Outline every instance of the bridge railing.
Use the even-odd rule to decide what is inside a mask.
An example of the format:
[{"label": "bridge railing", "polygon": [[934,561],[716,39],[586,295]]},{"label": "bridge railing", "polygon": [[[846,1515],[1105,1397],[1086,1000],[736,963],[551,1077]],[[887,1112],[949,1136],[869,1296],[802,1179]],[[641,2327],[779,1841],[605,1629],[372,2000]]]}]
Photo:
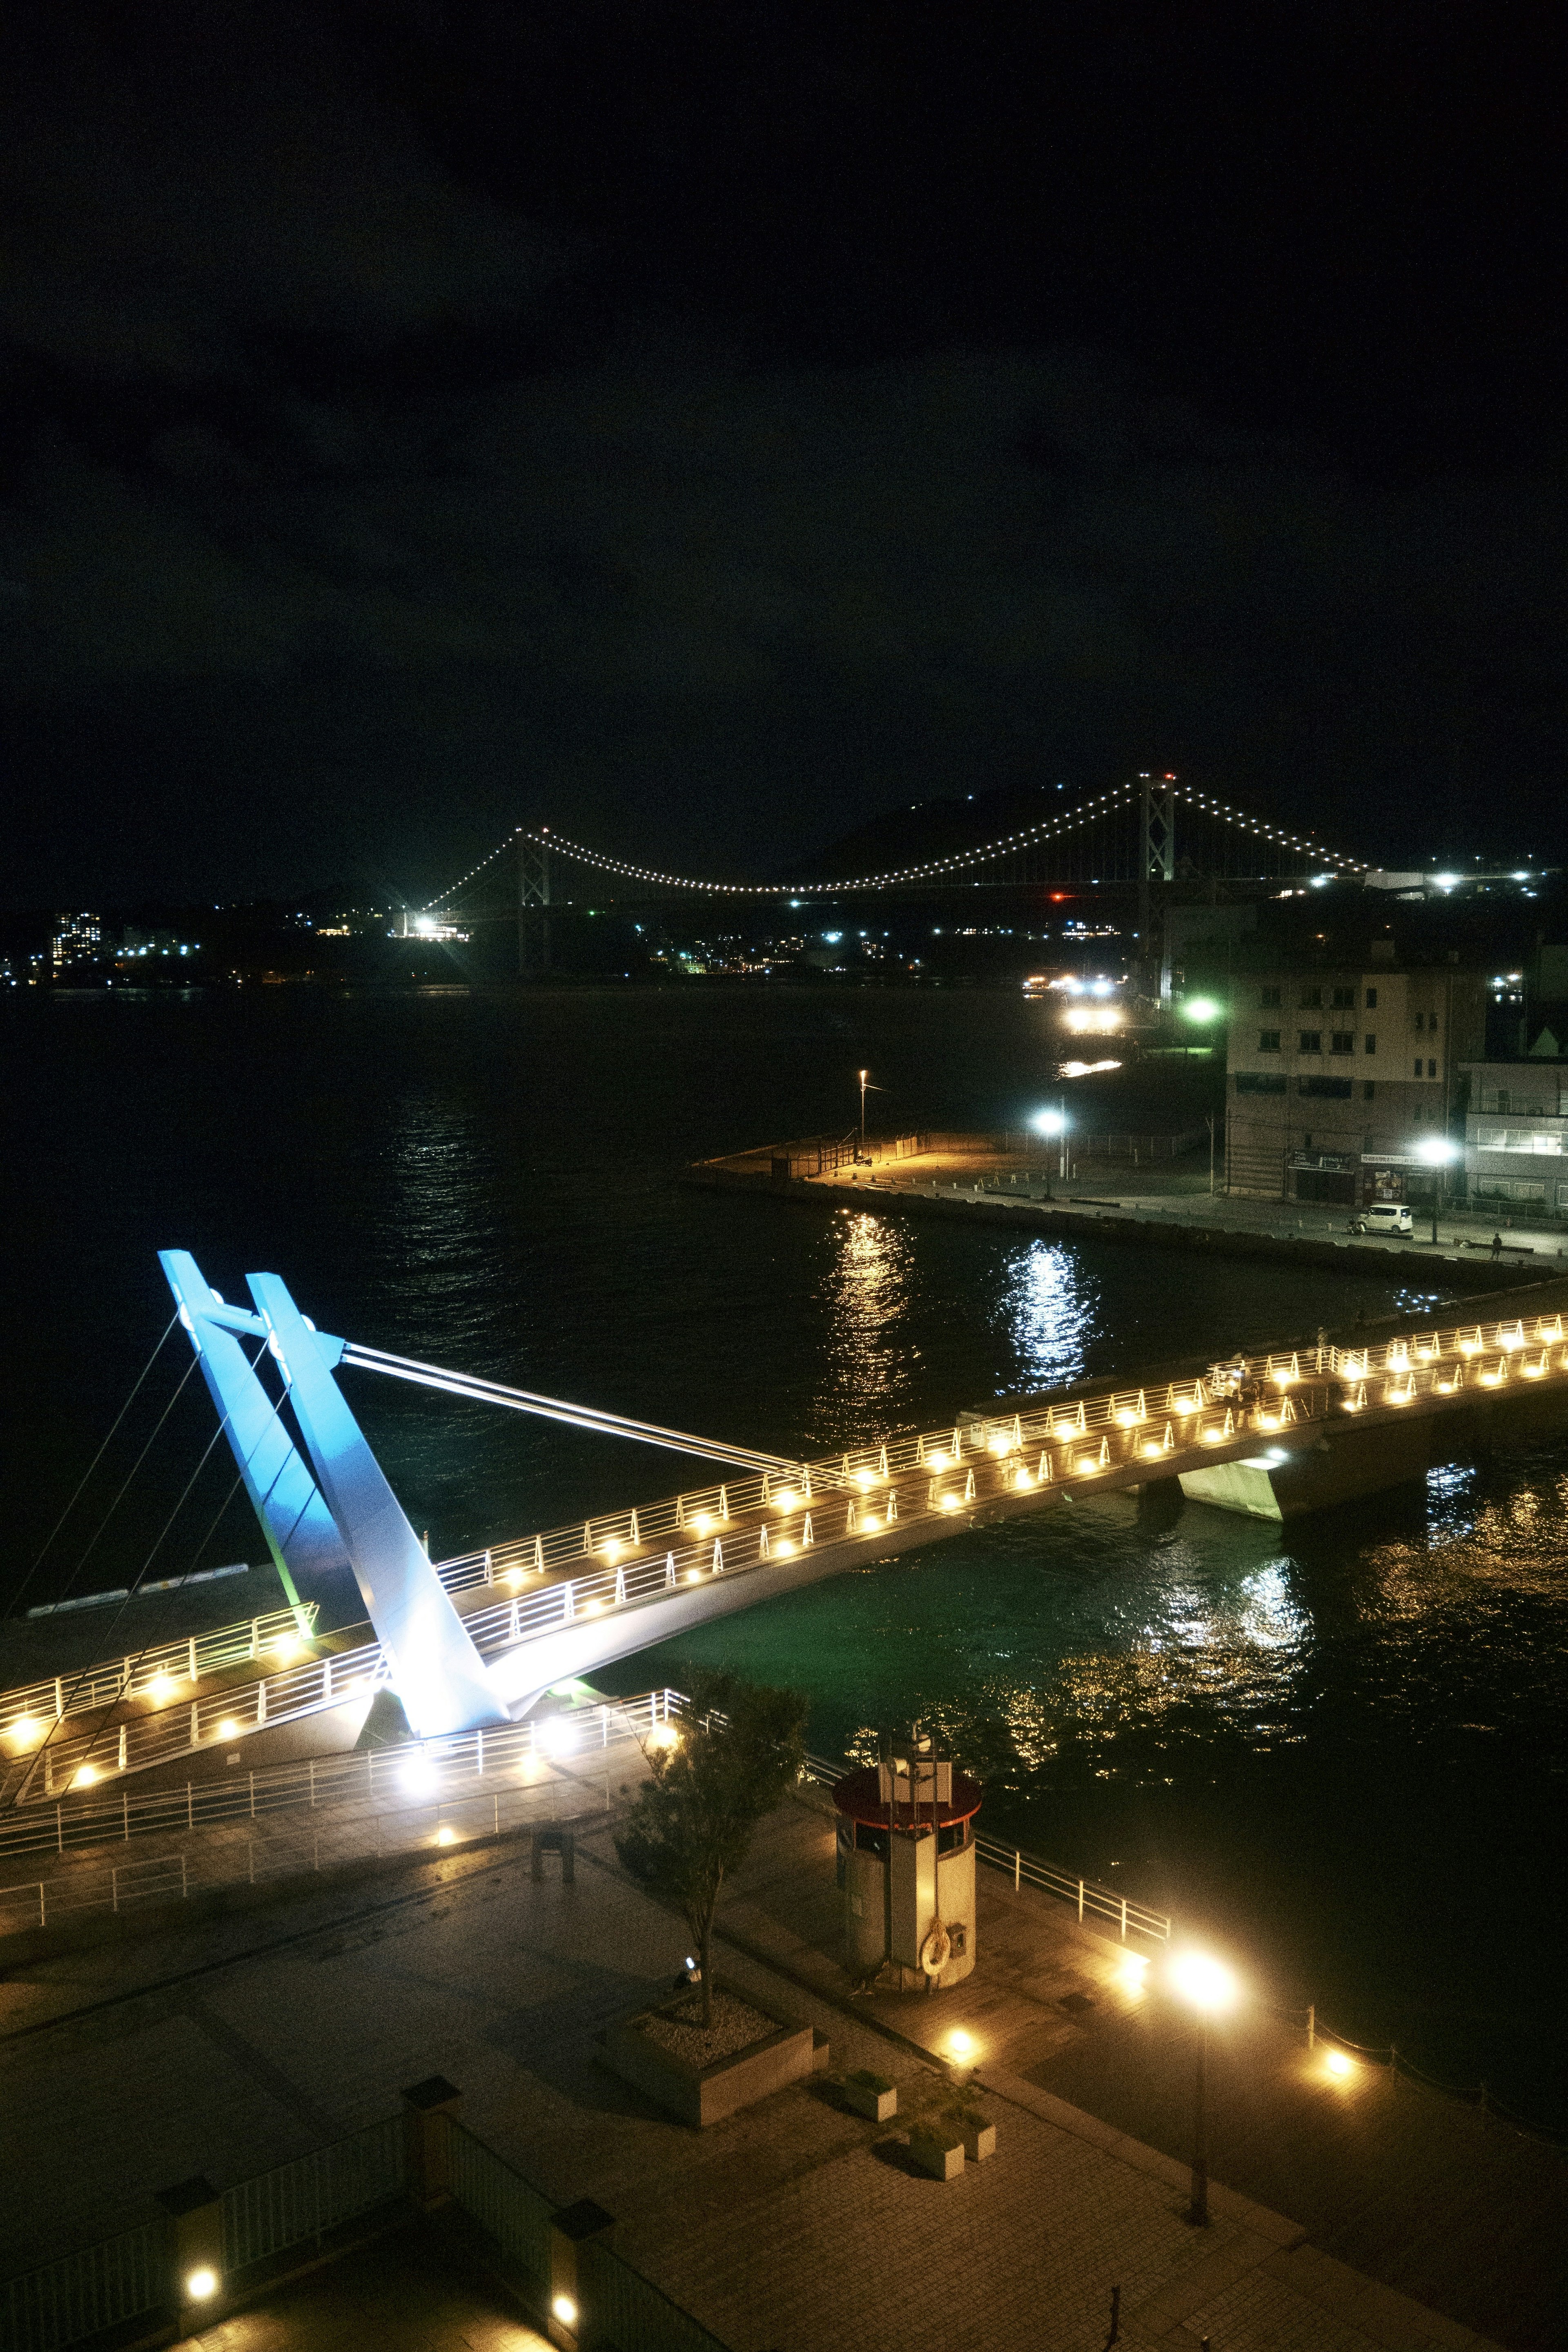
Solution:
[{"label": "bridge railing", "polygon": [[47,1723],[132,1699],[172,1696],[174,1684],[195,1685],[202,1675],[230,1665],[258,1660],[267,1655],[292,1656],[313,1632],[320,1610],[312,1601],[173,1642],[150,1646],[137,1653],[0,1692],[0,1739],[23,1746]]},{"label": "bridge railing", "polygon": [[[763,1571],[816,1545],[877,1538],[900,1520],[955,1515],[994,1496],[1149,1465],[1140,1476],[1168,1476],[1203,1463],[1205,1448],[1241,1449],[1329,1414],[1409,1405],[1568,1373],[1560,1313],[1411,1334],[1379,1345],[1273,1351],[1157,1385],[1052,1399],[1036,1410],[966,1418],[952,1429],[898,1436],[801,1465],[800,1471],[753,1474],[466,1556],[437,1570],[448,1590],[486,1586],[508,1596],[468,1612],[464,1622],[482,1655],[728,1574]],[[77,1738],[50,1741],[27,1793],[45,1798],[325,1707],[374,1689],[390,1673],[381,1645],[373,1643]]]},{"label": "bridge railing", "polygon": [[[627,1740],[643,1742],[679,1707],[679,1694],[658,1689],[629,1698],[402,1747],[324,1755],[132,1794],[123,1782],[110,1800],[72,1795],[47,1807],[25,1807],[0,1822],[0,1864],[36,1855],[57,1857],[151,1837],[168,1838],[302,1811],[313,1815],[351,1805],[387,1811],[412,1822],[405,1843],[437,1838],[449,1816],[466,1836],[491,1827],[489,1789],[520,1796],[542,1783],[545,1773],[571,1769]],[[256,1874],[258,1863],[199,1877],[187,1872],[177,1853],[144,1865],[133,1862],[89,1880],[78,1875],[0,1887],[0,1933],[45,1923],[64,1909],[129,1909],[141,1901],[178,1898],[203,1885]],[[309,1843],[286,1849],[289,1868],[316,1868]],[[274,1841],[266,1842],[259,1866],[265,1874],[278,1863]],[[463,1827],[462,1807],[475,1803],[477,1827]]]},{"label": "bridge railing", "polygon": [[[775,1471],[720,1482],[616,1513],[601,1515],[443,1562],[437,1570],[450,1591],[489,1584],[510,1591],[520,1605],[468,1616],[475,1634],[511,1640],[736,1565],[753,1565],[760,1521],[786,1520],[785,1544],[868,1532],[876,1496],[914,1473],[932,1475],[934,1509],[963,1507],[968,1475],[978,1462],[1016,1463],[1034,1453],[1039,1475],[1085,1475],[1083,1440],[1101,1438],[1104,1467],[1132,1442],[1147,1459],[1247,1435],[1275,1437],[1299,1421],[1383,1403],[1406,1405],[1428,1392],[1446,1397],[1468,1385],[1489,1390],[1510,1380],[1545,1378],[1563,1341],[1563,1317],[1555,1314],[1457,1326],[1353,1348],[1296,1348],[1241,1359],[1177,1381],[1055,1399],[1032,1411],[968,1418],[952,1429],[900,1435],[804,1463],[798,1475]],[[779,1543],[771,1541],[761,1557],[779,1557]]]}]

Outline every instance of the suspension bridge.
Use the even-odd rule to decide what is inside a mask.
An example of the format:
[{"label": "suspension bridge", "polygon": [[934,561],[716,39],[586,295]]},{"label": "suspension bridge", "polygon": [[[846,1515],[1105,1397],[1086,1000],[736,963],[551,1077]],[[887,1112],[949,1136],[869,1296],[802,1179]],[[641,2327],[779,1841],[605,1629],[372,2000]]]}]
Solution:
[{"label": "suspension bridge", "polygon": [[1138,936],[1147,942],[1162,899],[1182,886],[1276,892],[1370,873],[1365,861],[1165,775],[1144,773],[990,839],[879,869],[767,881],[705,877],[642,864],[590,846],[546,825],[518,826],[406,923],[416,934],[506,919],[518,925],[520,967],[548,960],[549,911],[584,907],[626,912],[705,902],[739,913],[851,901],[909,903],[972,889],[1102,889],[1137,892]]},{"label": "suspension bridge", "polygon": [[[62,1853],[73,1809],[100,1812],[108,1783],[171,1764],[189,1772],[237,1760],[239,1745],[316,1717],[334,1719],[336,1746],[352,1745],[377,1693],[393,1693],[406,1721],[400,1736],[437,1751],[450,1739],[503,1735],[551,1689],[731,1612],[981,1523],[1052,1509],[1080,1495],[1131,1487],[1183,1493],[1221,1507],[1277,1518],[1419,1475],[1462,1441],[1462,1417],[1568,1392],[1568,1286],[1542,1286],[1532,1309],[1447,1325],[1433,1316],[1381,1342],[1279,1348],[1217,1365],[1165,1368],[1138,1382],[1100,1382],[805,1460],[767,1454],[405,1358],[318,1331],[275,1274],[247,1276],[252,1307],[229,1306],[183,1251],[161,1258],[187,1334],[280,1578],[288,1606],[216,1633],[174,1641],[0,1695],[0,1807],[53,1806]],[[703,1485],[431,1563],[351,1411],[339,1375],[368,1373],[708,1460],[721,1475]],[[334,1570],[351,1571],[368,1622],[328,1635],[319,1630],[318,1597]]]}]

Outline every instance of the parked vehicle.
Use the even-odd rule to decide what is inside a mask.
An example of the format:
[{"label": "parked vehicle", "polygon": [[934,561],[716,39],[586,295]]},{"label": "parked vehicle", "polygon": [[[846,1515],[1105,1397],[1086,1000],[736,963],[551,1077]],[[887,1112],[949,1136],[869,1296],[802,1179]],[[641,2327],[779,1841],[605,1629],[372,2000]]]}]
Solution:
[{"label": "parked vehicle", "polygon": [[1351,1220],[1350,1229],[1353,1234],[1411,1236],[1415,1231],[1411,1209],[1405,1203],[1373,1203]]}]

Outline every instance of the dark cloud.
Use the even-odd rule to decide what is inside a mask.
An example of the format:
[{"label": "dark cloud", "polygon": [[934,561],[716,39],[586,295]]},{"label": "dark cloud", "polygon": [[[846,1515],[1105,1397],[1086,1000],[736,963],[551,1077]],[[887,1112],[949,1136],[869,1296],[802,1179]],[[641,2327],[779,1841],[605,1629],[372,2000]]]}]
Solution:
[{"label": "dark cloud", "polygon": [[1448,450],[1441,466],[1373,467],[1297,415],[1163,383],[1121,350],[1043,327],[991,341],[877,328],[826,352],[787,333],[788,302],[762,337],[710,288],[702,304],[659,283],[647,229],[552,206],[495,167],[493,125],[470,79],[466,98],[479,154],[465,162],[342,17],[238,7],[136,19],[61,14],[9,60],[16,132],[6,151],[23,224],[0,295],[14,433],[6,525],[7,730],[23,820],[14,837],[12,896],[289,887],[348,870],[436,887],[504,827],[538,810],[625,849],[700,866],[763,869],[900,798],[1063,773],[1086,782],[1154,757],[1382,855],[1513,840],[1561,772],[1562,481],[1548,451]]}]

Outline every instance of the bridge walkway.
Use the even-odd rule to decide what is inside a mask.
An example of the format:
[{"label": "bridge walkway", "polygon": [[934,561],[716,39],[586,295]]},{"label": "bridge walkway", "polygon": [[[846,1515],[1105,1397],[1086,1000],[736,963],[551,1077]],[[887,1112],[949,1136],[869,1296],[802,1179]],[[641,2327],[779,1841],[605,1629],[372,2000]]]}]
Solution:
[{"label": "bridge walkway", "polygon": [[[551,1685],[594,1670],[722,1613],[978,1523],[1046,1508],[1068,1495],[1247,1470],[1305,1482],[1309,1503],[1321,1450],[1361,1436],[1362,1491],[1413,1472],[1409,1435],[1426,1423],[1568,1390],[1568,1340],[1561,1305],[1470,1321],[1419,1320],[1385,1339],[1271,1349],[1138,1386],[1089,1381],[1073,1391],[816,1458],[792,1474],[761,1472],[575,1522],[441,1563],[438,1570],[505,1701],[520,1710]],[[48,1742],[45,1772],[30,1776],[28,1799],[53,1799],[113,1773],[135,1772],[372,1693],[392,1678],[392,1663],[376,1641],[349,1645],[254,1677],[247,1692],[231,1688]]]}]

